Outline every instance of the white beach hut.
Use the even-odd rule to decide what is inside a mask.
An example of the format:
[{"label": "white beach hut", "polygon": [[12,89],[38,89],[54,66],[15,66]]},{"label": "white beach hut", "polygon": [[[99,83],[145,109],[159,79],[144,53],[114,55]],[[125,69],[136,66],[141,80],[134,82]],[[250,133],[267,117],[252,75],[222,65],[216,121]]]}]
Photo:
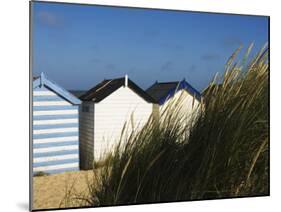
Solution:
[{"label": "white beach hut", "polygon": [[93,167],[93,161],[102,160],[106,153],[111,152],[119,140],[121,133],[125,123],[127,124],[127,129],[131,130],[134,129],[140,129],[148,120],[152,112],[152,107],[154,100],[148,94],[129,79],[128,79],[127,74],[125,77],[121,78],[103,81],[88,91],[79,98],[83,101],[80,110],[80,150],[81,168],[85,169],[89,169]]},{"label": "white beach hut", "polygon": [[156,116],[163,115],[163,111],[169,106],[173,108],[172,104],[178,103],[182,113],[186,118],[191,118],[191,116],[196,115],[197,112],[201,103],[201,94],[185,80],[180,81],[170,82],[156,82],[150,87],[146,91],[150,96],[154,98],[157,103],[158,104],[154,104],[154,113]]},{"label": "white beach hut", "polygon": [[79,120],[78,116],[80,100],[53,82],[46,78],[43,73],[38,77],[34,78],[33,83],[33,146],[33,175],[39,172],[50,173],[56,173],[66,171],[70,171],[79,170]]}]

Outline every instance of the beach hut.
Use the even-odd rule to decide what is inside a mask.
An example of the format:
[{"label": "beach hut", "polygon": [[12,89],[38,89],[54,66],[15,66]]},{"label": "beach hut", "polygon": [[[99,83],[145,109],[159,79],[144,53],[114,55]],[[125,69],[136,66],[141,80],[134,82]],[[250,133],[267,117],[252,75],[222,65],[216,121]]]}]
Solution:
[{"label": "beach hut", "polygon": [[127,76],[117,79],[105,80],[95,86],[79,98],[82,100],[82,105],[80,109],[80,150],[81,168],[85,169],[89,169],[93,167],[93,162],[103,160],[107,154],[113,151],[114,147],[120,140],[120,136],[123,128],[126,122],[126,134],[129,135],[131,131],[140,129],[148,120],[152,113],[153,99],[143,90],[132,81]]},{"label": "beach hut", "polygon": [[40,172],[47,173],[56,173],[66,171],[70,171],[79,170],[79,120],[78,116],[80,100],[55,83],[46,78],[43,72],[40,76],[33,79],[33,173],[35,174]]},{"label": "beach hut", "polygon": [[197,112],[201,101],[201,94],[184,79],[182,81],[168,82],[156,82],[146,90],[149,95],[154,98],[157,103],[153,107],[153,112],[156,117],[163,115],[163,111],[169,106],[169,108],[173,108],[172,104],[178,104],[181,109],[182,114],[188,118],[189,118]]}]

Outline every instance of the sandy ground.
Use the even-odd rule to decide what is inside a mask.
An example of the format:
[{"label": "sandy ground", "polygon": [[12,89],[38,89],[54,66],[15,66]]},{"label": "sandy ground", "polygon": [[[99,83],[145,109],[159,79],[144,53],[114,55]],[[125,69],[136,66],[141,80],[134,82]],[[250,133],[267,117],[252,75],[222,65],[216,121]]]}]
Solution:
[{"label": "sandy ground", "polygon": [[59,208],[72,207],[77,207],[81,206],[81,202],[74,201],[72,197],[78,194],[80,197],[82,194],[87,195],[89,194],[88,185],[87,181],[93,184],[94,180],[94,176],[93,171],[78,171],[74,172],[68,172],[46,176],[41,176],[33,177],[33,209]]}]

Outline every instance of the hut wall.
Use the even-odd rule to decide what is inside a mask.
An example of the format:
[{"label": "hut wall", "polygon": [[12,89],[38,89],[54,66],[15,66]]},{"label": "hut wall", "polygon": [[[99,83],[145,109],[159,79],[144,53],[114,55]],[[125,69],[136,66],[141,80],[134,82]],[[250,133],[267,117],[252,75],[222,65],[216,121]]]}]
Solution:
[{"label": "hut wall", "polygon": [[99,160],[104,158],[110,152],[114,150],[114,146],[116,146],[120,140],[121,133],[124,126],[126,123],[126,129],[124,134],[125,138],[131,133],[133,129],[138,131],[147,122],[152,113],[152,103],[149,103],[142,98],[128,87],[121,87],[109,96],[100,102],[95,104],[95,111],[94,144],[94,150],[95,160]]},{"label": "hut wall", "polygon": [[159,107],[160,109],[160,117],[166,109],[166,111],[172,110],[172,113],[176,106],[177,104],[180,109],[179,112],[181,117],[182,116],[188,119],[190,119],[191,118],[197,114],[199,109],[200,103],[197,99],[192,96],[185,90],[180,90],[171,98],[167,100],[164,104]]},{"label": "hut wall", "polygon": [[79,106],[73,105],[54,92],[45,87],[38,87],[33,90],[33,173],[36,174],[37,172],[54,173],[66,171],[73,171],[79,169],[79,140],[78,133],[79,129],[78,110]]}]

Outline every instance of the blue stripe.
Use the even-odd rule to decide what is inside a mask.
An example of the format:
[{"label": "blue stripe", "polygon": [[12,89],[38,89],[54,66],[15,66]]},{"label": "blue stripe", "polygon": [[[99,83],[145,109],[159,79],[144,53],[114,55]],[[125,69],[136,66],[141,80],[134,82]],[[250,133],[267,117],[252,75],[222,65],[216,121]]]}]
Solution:
[{"label": "blue stripe", "polygon": [[78,162],[79,164],[79,158],[75,158],[73,159],[66,159],[53,161],[49,161],[43,162],[33,163],[33,167],[48,166],[55,165],[59,165],[71,163],[75,163]]},{"label": "blue stripe", "polygon": [[64,124],[60,124],[44,125],[33,125],[33,129],[35,130],[48,129],[64,128],[71,127],[79,127],[79,124],[77,123],[68,123]]},{"label": "blue stripe", "polygon": [[66,99],[62,96],[58,94],[54,91],[52,91],[52,90],[45,87],[44,88],[44,89],[39,88],[35,88],[34,91],[50,91],[54,93],[55,94],[57,95],[55,96],[37,96],[33,95],[33,101],[64,101],[72,103]]},{"label": "blue stripe", "polygon": [[77,149],[75,150],[68,150],[54,151],[50,152],[38,153],[33,153],[33,157],[36,158],[44,157],[55,156],[65,155],[72,154],[79,154],[79,150]]},{"label": "blue stripe", "polygon": [[55,142],[43,143],[33,144],[33,148],[35,149],[38,148],[42,148],[53,147],[62,146],[77,145],[78,147],[79,143],[77,139],[76,141],[71,141]]},{"label": "blue stripe", "polygon": [[33,111],[43,111],[58,110],[68,110],[73,109],[71,110],[78,109],[77,106],[71,105],[61,105],[59,106],[33,106]]},{"label": "blue stripe", "polygon": [[[79,167],[75,168],[75,167],[71,168],[65,168],[53,170],[44,171],[44,173],[53,174],[65,172],[70,171],[79,171]],[[39,172],[37,172],[32,173],[35,174]]]},{"label": "blue stripe", "polygon": [[48,101],[65,101],[64,99],[58,96],[33,96],[33,102]]},{"label": "blue stripe", "polygon": [[79,132],[78,134],[78,130],[77,132],[67,132],[57,133],[43,134],[39,134],[33,135],[33,139],[37,139],[50,138],[62,137],[71,136],[78,136]]},{"label": "blue stripe", "polygon": [[65,114],[63,115],[45,115],[33,116],[33,120],[49,120],[64,119],[69,119],[78,118],[78,114]]}]

